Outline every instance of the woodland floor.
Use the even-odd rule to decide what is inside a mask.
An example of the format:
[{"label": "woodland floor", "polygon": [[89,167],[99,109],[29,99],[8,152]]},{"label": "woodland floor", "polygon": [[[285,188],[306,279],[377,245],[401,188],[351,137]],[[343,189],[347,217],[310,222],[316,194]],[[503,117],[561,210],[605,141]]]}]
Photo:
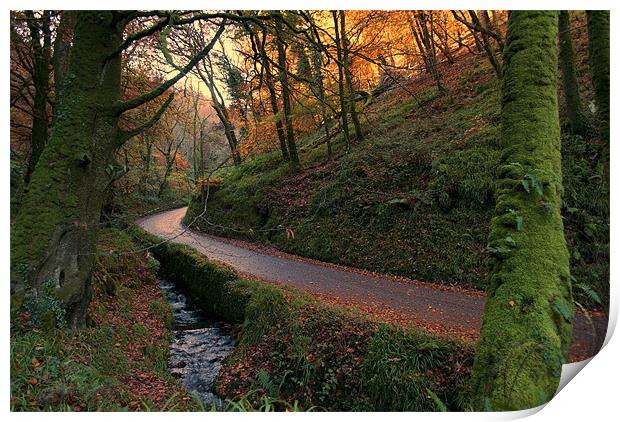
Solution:
[{"label": "woodland floor", "polygon": [[[267,282],[292,286],[321,297],[325,301],[345,306],[353,306],[387,321],[416,326],[434,333],[452,336],[473,342],[477,339],[480,328],[484,302],[484,292],[453,286],[442,286],[400,277],[388,276],[304,258],[244,242],[216,237],[185,228],[181,223],[187,208],[180,208],[139,219],[138,224],[152,234],[193,247],[211,259],[228,264],[244,275]],[[607,315],[593,311],[590,318],[579,313],[575,319],[570,361],[574,362],[593,356],[601,347],[607,328]]]}]

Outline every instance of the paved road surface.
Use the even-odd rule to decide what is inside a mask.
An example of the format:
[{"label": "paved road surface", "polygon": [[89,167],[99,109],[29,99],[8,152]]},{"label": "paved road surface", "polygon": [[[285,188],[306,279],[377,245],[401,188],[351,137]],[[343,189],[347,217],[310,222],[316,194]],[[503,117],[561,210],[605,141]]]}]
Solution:
[{"label": "paved road surface", "polygon": [[[400,316],[420,325],[439,331],[467,337],[477,337],[480,327],[484,301],[484,296],[477,292],[443,288],[433,284],[416,281],[400,281],[390,278],[313,262],[286,254],[262,250],[244,242],[231,241],[190,230],[185,230],[181,222],[187,208],[181,208],[156,214],[140,219],[137,223],[148,232],[166,239],[182,233],[171,241],[191,246],[212,259],[228,264],[241,272],[258,278],[292,286],[343,302],[361,305]],[[578,316],[575,325],[571,360],[578,360],[593,355],[600,347],[605,335],[607,322],[605,317],[595,318],[597,336],[584,316]]]}]

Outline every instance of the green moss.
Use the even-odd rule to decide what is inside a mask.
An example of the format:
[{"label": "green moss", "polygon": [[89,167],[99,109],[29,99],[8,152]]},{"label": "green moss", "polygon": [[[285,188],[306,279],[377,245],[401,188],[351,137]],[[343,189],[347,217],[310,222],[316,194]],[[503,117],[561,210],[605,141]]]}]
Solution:
[{"label": "green moss", "polygon": [[[514,410],[535,407],[551,399],[556,390],[571,340],[571,328],[572,302],[568,256],[560,213],[561,177],[560,137],[557,102],[557,12],[522,12],[513,11],[510,15],[504,59],[505,67],[502,108],[502,163],[497,184],[497,202],[489,236],[489,249],[492,255],[492,276],[484,311],[483,323],[474,367],[475,408],[482,409]],[[515,213],[521,218],[522,224],[516,224]]]}]

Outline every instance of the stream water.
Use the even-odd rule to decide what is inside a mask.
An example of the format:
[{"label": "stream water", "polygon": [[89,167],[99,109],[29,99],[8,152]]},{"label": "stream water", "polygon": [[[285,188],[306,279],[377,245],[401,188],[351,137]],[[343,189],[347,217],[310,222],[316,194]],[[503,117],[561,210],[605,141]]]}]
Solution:
[{"label": "stream water", "polygon": [[189,391],[198,395],[207,406],[214,404],[219,408],[223,407],[223,400],[214,393],[214,382],[222,366],[223,360],[233,351],[235,344],[230,327],[222,323],[207,317],[200,308],[192,304],[188,296],[173,283],[164,279],[160,279],[160,286],[173,309],[175,324],[175,337],[170,349],[169,369],[172,374],[180,379]]}]

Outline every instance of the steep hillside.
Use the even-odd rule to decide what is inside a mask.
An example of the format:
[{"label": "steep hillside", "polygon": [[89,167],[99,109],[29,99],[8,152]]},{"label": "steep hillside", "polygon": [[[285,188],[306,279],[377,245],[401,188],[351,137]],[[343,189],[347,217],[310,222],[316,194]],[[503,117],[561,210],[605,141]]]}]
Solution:
[{"label": "steep hillside", "polygon": [[[487,231],[494,204],[494,177],[499,158],[500,86],[486,60],[469,57],[444,70],[446,92],[439,93],[428,79],[414,80],[376,97],[364,113],[363,123],[366,139],[353,145],[347,153],[342,136],[334,138],[334,156],[329,160],[325,144],[315,147],[319,134],[312,135],[301,141],[302,172],[292,173],[276,152],[257,157],[219,174],[223,179],[221,187],[210,194],[206,213],[196,220],[195,226],[212,234],[249,240],[315,259],[433,282],[460,285],[484,289],[487,283],[486,250]],[[574,275],[579,283],[592,286],[607,304],[609,272],[609,197],[605,176],[609,163],[599,163],[597,141],[563,135],[565,196],[563,210]],[[185,220],[186,225],[203,212],[202,203],[194,200]],[[575,290],[578,300],[593,305],[585,285]],[[578,62],[582,77],[587,69],[587,60]],[[578,51],[582,58],[586,54],[581,47]]]}]

